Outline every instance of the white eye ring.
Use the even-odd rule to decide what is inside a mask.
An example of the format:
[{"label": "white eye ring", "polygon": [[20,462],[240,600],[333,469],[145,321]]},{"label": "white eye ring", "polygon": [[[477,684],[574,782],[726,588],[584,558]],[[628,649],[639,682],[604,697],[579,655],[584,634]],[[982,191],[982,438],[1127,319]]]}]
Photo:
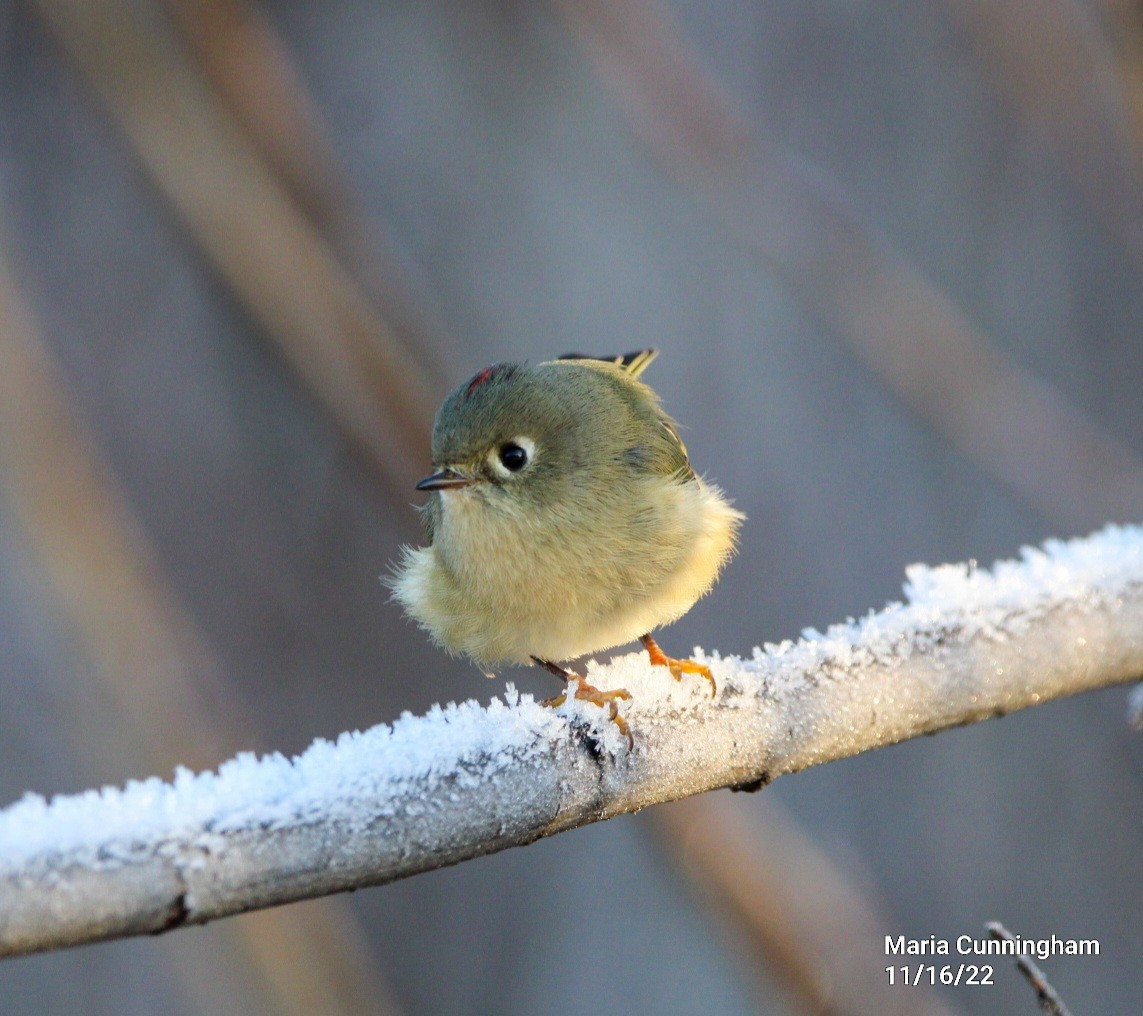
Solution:
[{"label": "white eye ring", "polygon": [[499,479],[505,480],[519,474],[531,464],[535,456],[535,443],[530,437],[519,436],[499,444],[488,453],[487,460],[492,471]]}]

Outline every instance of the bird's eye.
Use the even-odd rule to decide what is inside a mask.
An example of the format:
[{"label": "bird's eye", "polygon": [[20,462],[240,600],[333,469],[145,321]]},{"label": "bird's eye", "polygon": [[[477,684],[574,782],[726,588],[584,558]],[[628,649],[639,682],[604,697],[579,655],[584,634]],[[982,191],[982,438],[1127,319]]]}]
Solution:
[{"label": "bird's eye", "polygon": [[519,435],[491,448],[486,455],[487,468],[492,477],[500,481],[506,481],[514,475],[520,473],[534,461],[537,451],[535,442],[530,437]]},{"label": "bird's eye", "polygon": [[519,444],[512,442],[508,442],[500,446],[498,453],[499,463],[507,470],[513,473],[518,472],[526,466],[529,460],[529,455],[527,450]]}]

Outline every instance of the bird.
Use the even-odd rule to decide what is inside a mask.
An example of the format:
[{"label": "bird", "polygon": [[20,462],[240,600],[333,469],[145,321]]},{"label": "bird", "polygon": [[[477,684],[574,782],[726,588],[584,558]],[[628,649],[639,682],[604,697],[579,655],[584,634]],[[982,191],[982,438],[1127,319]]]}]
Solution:
[{"label": "bird", "polygon": [[639,639],[653,664],[666,667],[677,681],[685,674],[701,674],[718,694],[711,669],[692,660],[667,657],[650,633],[684,615],[713,585],[734,551],[744,515],[733,507],[720,489],[695,473],[676,424],[640,377],[659,352],[646,349],[611,357],[569,354],[541,363],[497,363],[483,369],[446,396],[432,430],[432,472],[415,486],[430,496],[421,510],[427,545],[402,548],[402,557],[386,580],[396,601],[446,652],[467,657],[486,672],[501,665],[540,665],[567,682],[564,693],[545,703],[560,706],[574,677],[576,698],[605,707],[633,747],[631,731],[618,710],[618,701],[631,698],[625,689],[599,690],[560,664]]}]

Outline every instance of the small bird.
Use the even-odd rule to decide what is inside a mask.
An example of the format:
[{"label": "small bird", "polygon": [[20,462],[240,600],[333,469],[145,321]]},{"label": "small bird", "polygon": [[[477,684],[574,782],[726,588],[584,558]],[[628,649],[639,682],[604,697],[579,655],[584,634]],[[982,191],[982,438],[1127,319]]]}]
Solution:
[{"label": "small bird", "polygon": [[[716,693],[713,675],[703,664],[666,657],[650,633],[685,614],[711,587],[733,552],[743,515],[729,504],[720,490],[695,474],[674,422],[660,406],[658,396],[638,378],[658,353],[650,349],[605,359],[572,354],[541,364],[501,363],[482,370],[449,394],[436,416],[432,437],[433,473],[416,485],[431,496],[422,510],[428,546],[403,549],[403,559],[387,583],[405,610],[451,655],[466,655],[485,671],[499,664],[538,664],[566,680],[577,678],[576,697],[610,708],[610,716],[633,744],[615,700],[631,698],[626,689],[600,691],[558,663],[640,639],[654,664],[666,666],[678,681],[684,673],[702,674]],[[547,704],[562,705],[567,690]]]}]

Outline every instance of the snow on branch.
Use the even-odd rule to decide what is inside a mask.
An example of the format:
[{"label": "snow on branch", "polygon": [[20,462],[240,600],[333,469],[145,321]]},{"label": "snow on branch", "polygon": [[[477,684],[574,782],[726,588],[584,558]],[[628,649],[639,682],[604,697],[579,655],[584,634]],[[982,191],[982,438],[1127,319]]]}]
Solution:
[{"label": "snow on branch", "polygon": [[0,812],[0,957],[208,921],[237,912],[384,882],[518,845],[570,828],[718,787],[758,787],[784,773],[1078,692],[1143,678],[1143,527],[1109,527],[1088,539],[1050,543],[984,571],[970,564],[909,568],[905,603],[753,652],[751,658],[708,656],[719,687],[714,701],[701,678],[676,682],[637,653],[589,669],[589,680],[598,687],[626,687],[634,697],[622,707],[635,737],[633,751],[602,709],[574,700],[553,711],[512,690],[486,707],[470,701],[314,744],[298,758],[240,756],[207,773],[178,770],[171,784],[155,778],[48,801],[31,794]]}]

